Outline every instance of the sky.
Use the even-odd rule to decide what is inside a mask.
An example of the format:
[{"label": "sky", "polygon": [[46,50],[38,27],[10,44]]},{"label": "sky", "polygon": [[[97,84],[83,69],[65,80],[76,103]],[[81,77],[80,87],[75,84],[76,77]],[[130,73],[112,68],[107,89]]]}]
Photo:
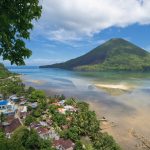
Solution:
[{"label": "sky", "polygon": [[[123,38],[149,51],[150,51],[150,0],[43,0],[39,3],[43,6],[42,14],[41,18],[36,22],[34,20],[34,28],[31,32],[31,36],[30,40],[26,42],[27,47],[32,50],[32,55],[26,62],[27,65],[44,65],[56,63],[65,61],[79,56],[84,54],[103,43],[112,38]],[[9,62],[4,62],[7,64]]]}]

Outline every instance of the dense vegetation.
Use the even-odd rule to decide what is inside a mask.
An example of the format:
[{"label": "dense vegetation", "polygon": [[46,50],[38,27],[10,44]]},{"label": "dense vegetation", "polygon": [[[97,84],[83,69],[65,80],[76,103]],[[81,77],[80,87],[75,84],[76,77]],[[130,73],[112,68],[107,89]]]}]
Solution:
[{"label": "dense vegetation", "polygon": [[51,148],[52,147],[51,142],[50,140],[44,140],[41,138],[39,136],[34,130],[30,130],[26,128],[28,127],[21,127],[17,129],[16,129],[15,133],[13,135],[10,139],[6,138],[3,132],[0,132],[0,149],[3,150],[53,150],[55,149]]},{"label": "dense vegetation", "polygon": [[4,65],[0,63],[0,80],[2,78],[6,78],[10,76],[11,74],[4,66]]},{"label": "dense vegetation", "polygon": [[[60,106],[53,105],[53,102],[56,102],[56,99],[51,98],[49,102],[51,105],[47,108],[49,108],[49,114],[51,117],[53,121],[53,126],[61,136],[62,138],[69,139],[73,140],[76,144],[76,150],[120,150],[120,148],[116,143],[113,138],[106,133],[102,133],[100,130],[100,123],[97,119],[95,112],[89,110],[89,106],[86,102],[78,101],[72,98],[68,99],[65,101],[65,105],[70,105],[78,109],[78,111],[76,112],[69,112],[69,111],[65,114],[59,114],[57,110]],[[83,139],[89,139],[84,144]]]},{"label": "dense vegetation", "polygon": [[149,53],[146,51],[123,39],[112,39],[99,46],[93,50],[86,54],[82,56],[75,59],[73,59],[64,63],[57,64],[45,66],[40,66],[43,67],[49,67],[75,70],[88,71],[105,71],[109,70],[132,71],[149,71],[150,69],[150,53]]},{"label": "dense vegetation", "polygon": [[21,65],[24,64],[24,59],[29,57],[31,55],[31,51],[27,48],[26,49],[25,40],[30,38],[30,32],[33,27],[33,20],[37,20],[40,17],[41,13],[41,7],[39,4],[39,0],[0,0],[0,54],[4,60],[8,60],[13,64]]},{"label": "dense vegetation", "polygon": [[150,56],[143,57],[131,54],[130,55],[126,53],[120,55],[118,55],[108,58],[101,64],[90,65],[80,66],[75,68],[76,70],[89,71],[108,71],[106,70],[115,71],[150,71]]}]

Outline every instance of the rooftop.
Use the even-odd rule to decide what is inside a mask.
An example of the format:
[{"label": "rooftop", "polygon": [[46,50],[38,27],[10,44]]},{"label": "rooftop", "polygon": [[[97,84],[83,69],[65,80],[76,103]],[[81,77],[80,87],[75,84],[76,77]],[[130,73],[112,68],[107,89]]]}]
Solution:
[{"label": "rooftop", "polygon": [[5,133],[11,133],[20,126],[21,126],[21,124],[18,118],[17,118],[13,120],[10,125],[7,126],[3,129],[5,129]]},{"label": "rooftop", "polygon": [[1,100],[0,103],[0,105],[7,105],[8,103],[8,101],[6,100]]},{"label": "rooftop", "polygon": [[60,146],[61,146],[65,149],[73,148],[74,150],[75,145],[71,140],[67,139],[68,140],[62,139],[58,139],[60,140],[55,140],[53,144],[55,145],[53,146],[57,146],[55,147]]}]

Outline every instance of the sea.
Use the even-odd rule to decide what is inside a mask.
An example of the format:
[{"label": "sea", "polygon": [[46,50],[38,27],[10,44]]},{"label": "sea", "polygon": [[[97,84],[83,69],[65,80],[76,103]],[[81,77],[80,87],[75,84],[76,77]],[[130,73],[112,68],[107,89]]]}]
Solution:
[{"label": "sea", "polygon": [[[142,137],[146,140],[150,142],[150,80],[150,73],[144,72],[79,72],[71,71],[60,69],[44,68],[40,68],[37,66],[22,66],[18,67],[14,66],[8,66],[7,68],[12,72],[20,74],[23,81],[27,86],[32,86],[38,89],[44,90],[48,95],[57,94],[63,94],[68,97],[73,97],[77,99],[85,101],[89,103],[92,110],[96,111],[98,117],[100,118],[104,116],[111,122],[115,123],[117,127],[108,128],[106,131],[114,137],[124,150],[136,150],[138,145],[138,150],[143,150],[142,141],[137,136]],[[118,94],[112,94],[112,91],[101,88],[97,88],[96,84],[125,85],[133,88],[128,91],[122,92]],[[137,135],[136,138],[133,134],[133,131]]]}]

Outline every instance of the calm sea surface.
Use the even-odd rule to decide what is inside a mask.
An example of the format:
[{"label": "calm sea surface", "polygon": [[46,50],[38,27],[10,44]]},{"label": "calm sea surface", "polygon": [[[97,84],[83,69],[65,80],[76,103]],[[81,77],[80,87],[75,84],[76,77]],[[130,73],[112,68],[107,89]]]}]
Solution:
[{"label": "calm sea surface", "polygon": [[[68,71],[59,69],[40,69],[35,66],[28,66],[24,67],[8,67],[9,70],[16,73],[22,74],[22,78],[24,83],[28,86],[33,86],[40,89],[44,89],[48,93],[60,94],[64,94],[67,96],[72,96],[89,102],[94,110],[96,110],[98,116],[104,116],[113,122],[115,122],[118,126],[108,131],[117,141],[121,145],[123,149],[134,150],[136,144],[140,144],[140,141],[138,140],[129,133],[129,131],[134,130],[138,135],[142,135],[145,138],[150,140],[150,79],[150,73],[133,73],[127,72],[129,73],[119,72],[102,72],[100,73],[96,72],[88,73]],[[134,89],[129,92],[120,95],[114,96],[111,95],[105,91],[98,89],[94,86],[96,84],[123,84],[131,86],[134,86]]]}]

